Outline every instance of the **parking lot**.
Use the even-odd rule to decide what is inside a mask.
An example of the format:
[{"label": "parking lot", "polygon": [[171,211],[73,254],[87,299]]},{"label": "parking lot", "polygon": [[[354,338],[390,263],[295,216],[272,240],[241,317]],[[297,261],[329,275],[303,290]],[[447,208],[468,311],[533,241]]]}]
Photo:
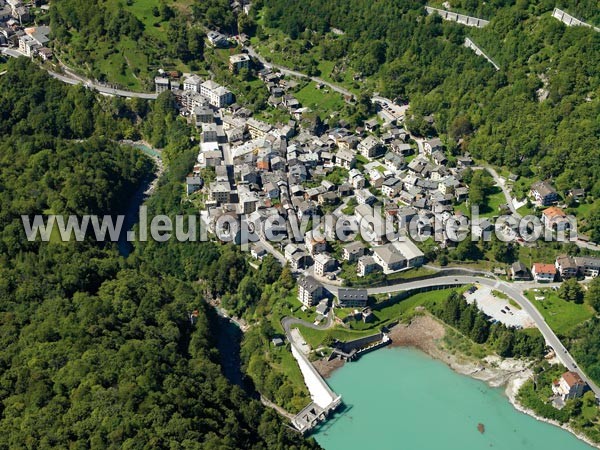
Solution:
[{"label": "parking lot", "polygon": [[[511,305],[508,298],[502,298],[493,294],[493,288],[476,285],[477,289],[473,293],[465,292],[465,297],[468,303],[470,304],[476,301],[479,309],[492,318],[508,326],[527,328],[531,328],[535,326],[534,322],[525,311],[515,306]],[[497,295],[501,295],[499,292]]]}]

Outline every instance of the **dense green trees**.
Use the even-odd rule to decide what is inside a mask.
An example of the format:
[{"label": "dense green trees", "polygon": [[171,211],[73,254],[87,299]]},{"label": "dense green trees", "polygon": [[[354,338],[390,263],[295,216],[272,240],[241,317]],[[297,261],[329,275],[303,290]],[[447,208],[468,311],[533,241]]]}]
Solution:
[{"label": "dense green trees", "polygon": [[476,342],[481,344],[485,343],[490,344],[502,357],[532,357],[537,358],[542,356],[545,345],[543,337],[538,333],[534,334],[508,327],[500,323],[490,323],[484,313],[479,310],[476,304],[468,304],[460,294],[453,292],[446,301],[433,311],[439,318]]},{"label": "dense green trees", "polygon": [[[140,153],[114,143],[129,126],[137,130],[137,116],[150,114],[145,102],[95,99],[91,93],[76,87],[68,87],[47,76],[25,59],[10,61],[7,74],[0,78],[0,241],[0,399],[2,413],[0,420],[0,449],[39,448],[187,448],[310,448],[316,446],[285,427],[275,412],[266,409],[224,378],[215,344],[214,314],[202,300],[204,285],[197,282],[201,269],[220,259],[221,249],[211,244],[140,244],[126,261],[113,247],[92,242],[27,242],[18,215],[54,212],[117,214],[145,175],[151,171],[151,163]],[[168,171],[148,205],[152,211],[181,211],[181,180],[191,166],[189,136],[177,126],[165,127],[164,138],[169,155]],[[93,112],[86,127],[75,126],[69,117],[79,104]],[[245,278],[245,264],[239,274],[230,274],[228,280]],[[193,326],[188,315],[198,309],[198,318]],[[271,280],[264,272],[260,280]]]},{"label": "dense green trees", "polygon": [[[188,4],[184,8],[161,1],[159,5],[151,9],[151,15],[146,16],[143,9],[131,8],[133,2],[118,2],[70,0],[64,0],[51,4],[50,22],[54,38],[51,44],[63,62],[87,73],[87,75],[102,81],[117,83],[138,89],[152,86],[153,76],[157,68],[161,67],[170,69],[182,64],[188,65],[193,70],[197,70],[204,58],[204,43],[205,31],[199,24],[195,24]],[[203,16],[198,18],[205,24]]]},{"label": "dense green trees", "polygon": [[587,289],[585,293],[585,301],[593,307],[598,312],[600,312],[600,278],[596,277],[588,284]]},{"label": "dense green trees", "polygon": [[472,206],[476,206],[480,208],[486,205],[488,196],[493,183],[492,177],[485,171],[479,170],[474,172],[469,185],[469,201]]},{"label": "dense green trees", "polygon": [[572,302],[580,304],[583,303],[584,297],[584,293],[582,288],[575,278],[571,278],[563,282],[558,290],[558,294],[560,298],[566,301]]}]

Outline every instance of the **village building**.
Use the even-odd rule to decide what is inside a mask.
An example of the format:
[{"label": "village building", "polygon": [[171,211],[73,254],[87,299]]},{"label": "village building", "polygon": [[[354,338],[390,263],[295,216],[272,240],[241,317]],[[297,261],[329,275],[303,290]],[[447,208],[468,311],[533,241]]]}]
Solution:
[{"label": "village building", "polygon": [[533,277],[536,282],[550,282],[554,281],[557,272],[556,268],[553,264],[549,264],[535,263],[532,267],[531,272]]},{"label": "village building", "polygon": [[364,255],[365,249],[365,245],[361,241],[357,241],[349,243],[343,246],[342,255],[343,260],[347,261],[351,263],[357,261],[360,257]]},{"label": "village building", "polygon": [[363,140],[359,143],[357,148],[361,155],[367,158],[372,158],[380,155],[382,148],[380,141],[374,136],[370,135]]},{"label": "village building", "polygon": [[298,300],[306,307],[310,307],[316,304],[325,297],[324,292],[323,286],[314,277],[310,276],[302,277],[299,278],[297,283],[298,287]]},{"label": "village building", "polygon": [[538,202],[543,206],[549,206],[558,200],[558,195],[557,191],[553,188],[549,182],[545,181],[535,182],[531,187],[531,194],[535,199]]},{"label": "village building", "polygon": [[423,146],[424,151],[426,155],[430,156],[436,151],[442,150],[443,148],[443,144],[440,138],[434,138],[425,142]]},{"label": "village building", "polygon": [[315,275],[319,276],[323,276],[327,273],[335,269],[336,264],[336,260],[330,256],[324,253],[319,253],[314,256],[314,271]]},{"label": "village building", "polygon": [[552,389],[553,393],[558,396],[564,401],[582,397],[584,393],[589,387],[581,378],[578,373],[569,371],[562,374],[561,377],[553,382]]},{"label": "village building", "polygon": [[516,261],[518,262],[513,263],[510,270],[511,274],[511,278],[515,281],[522,281],[531,280],[531,276],[527,267],[527,266],[520,261]]},{"label": "village building", "polygon": [[200,93],[200,87],[202,83],[202,79],[197,75],[193,74],[184,78],[183,85],[183,90],[186,91],[191,91],[195,93]]},{"label": "village building", "polygon": [[337,295],[337,305],[342,308],[347,308],[351,307],[356,308],[363,308],[367,306],[368,298],[367,289],[361,289],[339,288]]},{"label": "village building", "polygon": [[363,256],[359,258],[357,265],[357,274],[359,277],[363,277],[375,272],[380,271],[382,268],[377,262],[374,257],[370,256]]},{"label": "village building", "polygon": [[576,265],[580,274],[585,277],[595,277],[599,276],[600,272],[600,258],[595,257],[581,256],[577,256],[573,258]]},{"label": "village building", "polygon": [[245,69],[250,69],[251,59],[249,55],[243,53],[241,54],[231,55],[229,58],[229,70],[234,73],[239,73],[240,70]]},{"label": "village building", "polygon": [[209,103],[213,106],[217,108],[222,108],[232,103],[233,103],[233,94],[226,88],[211,80],[207,80],[200,85],[200,94],[208,99]]},{"label": "village building", "polygon": [[548,208],[542,212],[542,221],[543,225],[547,228],[558,232],[563,231],[570,229],[571,224],[563,210],[557,207],[552,206]]},{"label": "village building", "polygon": [[308,252],[313,256],[318,253],[326,252],[327,248],[327,243],[325,237],[321,235],[313,230],[309,230],[305,235],[304,241]]},{"label": "village building", "polygon": [[560,255],[556,258],[555,265],[557,270],[562,280],[570,278],[577,277],[579,269],[573,257],[566,255]]}]

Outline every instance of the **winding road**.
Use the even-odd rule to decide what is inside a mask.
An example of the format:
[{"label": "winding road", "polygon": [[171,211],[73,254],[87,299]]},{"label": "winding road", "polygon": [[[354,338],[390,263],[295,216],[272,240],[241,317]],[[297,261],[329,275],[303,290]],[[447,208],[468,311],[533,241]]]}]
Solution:
[{"label": "winding road", "polygon": [[76,78],[71,75],[62,74],[46,69],[49,75],[67,84],[76,85],[82,84],[86,87],[93,89],[104,95],[118,96],[128,98],[138,98],[150,100],[154,100],[158,97],[156,93],[145,93],[129,91],[105,86],[94,82],[92,80],[86,79],[80,77]]},{"label": "winding road", "polygon": [[283,66],[269,62],[263,57],[251,46],[244,46],[243,48],[247,50],[249,55],[259,61],[265,68],[276,69],[285,75],[289,75],[301,78],[308,78],[317,83],[320,83],[328,87],[334,91],[346,96],[352,97],[354,100],[355,96],[351,91],[340,86],[324,80],[318,77],[310,76],[301,72],[293,70]]},{"label": "winding road", "polygon": [[[69,68],[60,62],[64,73],[59,73],[44,67],[40,67],[47,71],[49,75],[58,80],[67,84],[74,85],[82,84],[87,87],[95,90],[104,95],[117,96],[128,98],[138,98],[150,100],[155,100],[159,94],[153,93],[149,93],[137,92],[119,89],[103,85],[86,78],[80,76],[76,74]],[[14,49],[3,49],[2,53],[11,57],[26,57],[25,55]]]},{"label": "winding road", "polygon": [[[561,363],[569,370],[577,372],[600,399],[600,389],[577,365],[575,360],[546,322],[535,306],[523,294],[523,290],[531,287],[531,283],[511,284],[495,279],[473,276],[442,276],[433,278],[415,281],[409,281],[389,286],[366,288],[369,295],[385,294],[439,286],[458,286],[470,284],[479,284],[487,286],[504,293],[516,301],[530,316],[544,337],[548,345],[552,347]],[[325,288],[336,296],[339,287],[331,284],[324,284]]]}]

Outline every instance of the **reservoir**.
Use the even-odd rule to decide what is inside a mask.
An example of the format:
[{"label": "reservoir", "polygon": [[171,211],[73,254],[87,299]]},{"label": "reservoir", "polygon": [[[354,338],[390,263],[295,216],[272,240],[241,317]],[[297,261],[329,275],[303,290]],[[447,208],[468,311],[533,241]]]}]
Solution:
[{"label": "reservoir", "polygon": [[[444,364],[416,350],[403,348],[387,348],[366,355],[356,362],[347,363],[327,380],[333,390],[342,396],[346,410],[333,416],[316,431],[314,436],[320,445],[327,450],[345,449],[452,450],[588,450],[593,448],[562,429],[539,421],[514,409],[501,389],[490,388],[486,383],[456,373]],[[483,434],[478,429],[479,423],[485,425]]]}]

